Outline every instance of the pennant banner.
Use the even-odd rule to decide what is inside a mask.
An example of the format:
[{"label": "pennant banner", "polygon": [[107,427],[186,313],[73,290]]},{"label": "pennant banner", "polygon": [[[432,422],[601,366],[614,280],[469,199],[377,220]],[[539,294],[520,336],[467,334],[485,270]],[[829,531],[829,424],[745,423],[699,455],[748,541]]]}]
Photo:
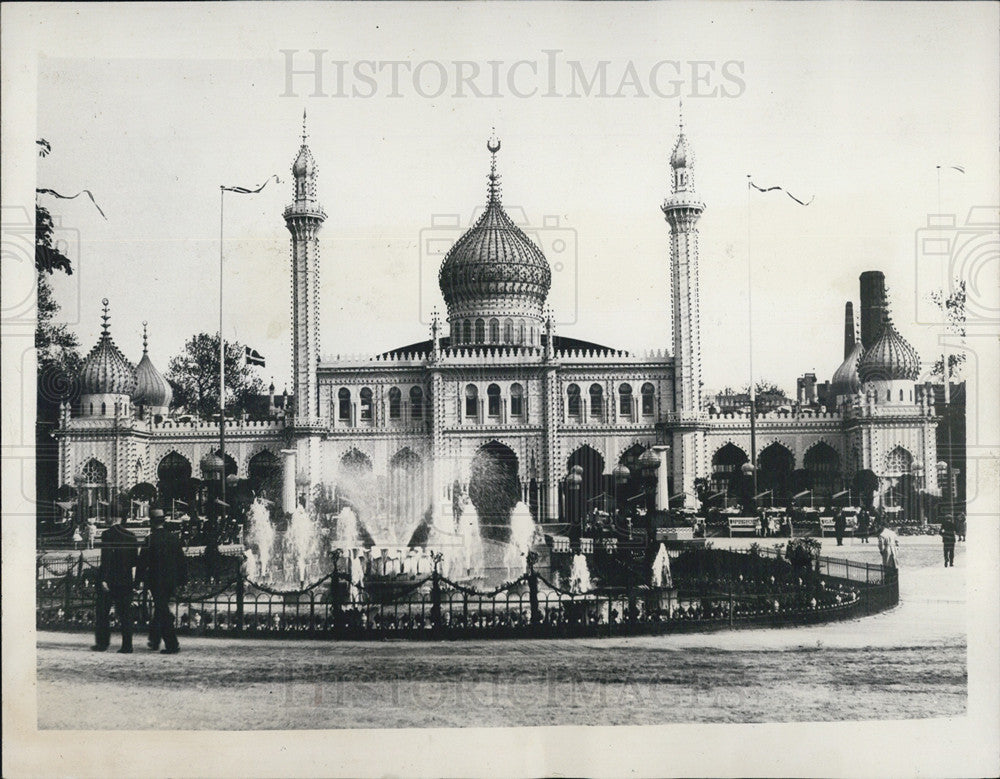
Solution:
[{"label": "pennant banner", "polygon": [[48,194],[61,199],[74,199],[84,194],[88,196],[97,210],[106,221],[107,218],[103,211],[97,203],[93,195],[90,190],[86,189],[72,196],[66,196],[51,189],[45,188],[36,188],[36,193],[41,194]]},{"label": "pennant banner", "polygon": [[764,193],[775,191],[779,191],[783,192],[794,201],[804,206],[808,206],[813,201],[814,197],[809,199],[807,202],[801,200],[780,186],[773,186],[765,188],[756,185],[752,180],[748,179],[749,186],[758,191]]},{"label": "pennant banner", "polygon": [[265,358],[257,351],[247,346],[245,349],[245,360],[247,365],[254,365],[262,367],[265,367]]},{"label": "pennant banner", "polygon": [[263,190],[268,183],[273,179],[277,183],[282,183],[280,179],[277,175],[272,175],[265,180],[257,189],[250,189],[242,187],[231,187],[221,186],[222,190],[243,194],[256,194]]}]

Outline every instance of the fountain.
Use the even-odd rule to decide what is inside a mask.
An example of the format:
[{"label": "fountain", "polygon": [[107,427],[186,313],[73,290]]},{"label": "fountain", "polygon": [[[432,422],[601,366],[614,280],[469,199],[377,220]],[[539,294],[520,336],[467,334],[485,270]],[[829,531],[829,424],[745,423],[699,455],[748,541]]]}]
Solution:
[{"label": "fountain", "polygon": [[654,588],[673,588],[669,556],[664,544],[660,543],[657,553],[652,564],[651,579],[651,583]]},{"label": "fountain", "polygon": [[536,527],[529,508],[524,502],[518,502],[512,510],[510,518],[510,538],[504,554],[504,565],[507,570],[508,579],[515,579],[524,573],[526,565],[526,557],[535,539]]},{"label": "fountain", "polygon": [[585,555],[581,553],[577,552],[572,559],[569,581],[569,592],[575,595],[589,592],[592,588],[590,574]]},{"label": "fountain", "polygon": [[480,526],[478,513],[470,500],[466,497],[463,503],[458,525],[458,533],[461,544],[461,549],[456,557],[459,564],[458,576],[463,579],[470,579],[483,578],[485,571],[485,560],[483,542],[480,531]]},{"label": "fountain", "polygon": [[270,512],[264,499],[257,497],[253,502],[248,512],[248,523],[247,542],[250,550],[256,549],[256,558],[252,559],[248,554],[247,560],[247,576],[265,578],[268,574],[275,538],[275,531],[270,519]]},{"label": "fountain", "polygon": [[344,506],[337,516],[335,531],[332,544],[333,549],[341,549],[346,552],[359,547],[358,520],[356,513],[350,506]]},{"label": "fountain", "polygon": [[304,507],[298,505],[293,512],[284,538],[285,556],[286,562],[290,551],[294,559],[300,585],[304,585],[307,575],[307,567],[310,562],[316,562],[315,558],[318,550],[318,527]]}]

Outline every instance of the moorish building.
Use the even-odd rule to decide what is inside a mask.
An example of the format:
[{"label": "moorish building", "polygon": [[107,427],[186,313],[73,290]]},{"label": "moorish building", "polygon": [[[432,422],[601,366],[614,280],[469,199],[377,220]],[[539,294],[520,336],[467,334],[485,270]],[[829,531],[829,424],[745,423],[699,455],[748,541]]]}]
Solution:
[{"label": "moorish building", "polygon": [[[658,474],[658,505],[696,505],[695,479],[704,478],[725,490],[730,475],[752,458],[758,467],[760,488],[787,498],[792,471],[807,470],[817,498],[841,491],[856,471],[867,467],[882,477],[886,501],[900,478],[936,463],[934,408],[927,386],[920,383],[920,359],[890,318],[882,273],[862,274],[861,339],[849,313],[843,359],[825,390],[826,403],[776,408],[756,415],[756,451],[751,452],[750,416],[745,409],[710,406],[702,396],[700,331],[699,220],[705,208],[696,190],[694,156],[682,128],[669,161],[668,193],[659,208],[665,221],[662,271],[670,277],[671,347],[646,355],[558,335],[546,303],[553,278],[545,255],[504,209],[498,163],[499,141],[491,140],[485,205],[475,223],[448,251],[438,273],[447,313],[434,315],[428,339],[376,355],[331,358],[320,350],[320,232],[328,217],[319,200],[319,168],[304,138],[293,165],[293,201],[282,213],[291,240],[293,389],[287,409],[266,418],[227,421],[226,470],[256,486],[281,469],[285,474],[285,502],[335,493],[353,503],[373,536],[404,544],[424,519],[448,520],[459,497],[467,495],[490,524],[503,524],[514,501],[524,501],[540,523],[565,519],[572,500],[586,508],[604,495],[633,496],[642,491],[643,465]],[[144,354],[136,369],[113,344],[106,305],[101,336],[82,366],[80,403],[63,409],[59,429],[61,481],[126,489],[142,481],[157,485],[164,500],[200,470],[201,459],[218,448],[218,422],[172,415],[170,387]],[[935,467],[922,469],[925,490],[937,491]],[[568,476],[580,488],[567,491]]]}]

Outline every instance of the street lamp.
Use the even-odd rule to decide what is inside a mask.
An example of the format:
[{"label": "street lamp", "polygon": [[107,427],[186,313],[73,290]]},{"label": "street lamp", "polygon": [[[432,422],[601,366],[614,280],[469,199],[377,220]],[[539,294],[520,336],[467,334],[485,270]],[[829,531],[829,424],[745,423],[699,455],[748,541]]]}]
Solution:
[{"label": "street lamp", "polygon": [[566,506],[570,521],[579,523],[582,532],[582,522],[579,516],[579,496],[583,481],[583,467],[576,465],[571,468],[570,473],[565,477],[566,495]]}]

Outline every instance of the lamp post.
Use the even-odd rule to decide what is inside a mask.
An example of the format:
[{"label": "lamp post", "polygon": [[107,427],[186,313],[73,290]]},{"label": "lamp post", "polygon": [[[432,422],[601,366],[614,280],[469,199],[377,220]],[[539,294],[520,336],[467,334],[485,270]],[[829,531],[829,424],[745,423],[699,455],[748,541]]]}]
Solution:
[{"label": "lamp post", "polygon": [[631,471],[624,463],[620,463],[612,469],[612,474],[616,487],[616,507],[620,513],[622,508],[623,500],[623,493],[624,489],[631,477]]},{"label": "lamp post", "polygon": [[[741,473],[743,477],[741,485],[741,492],[744,499],[741,508],[746,516],[749,508],[750,513],[755,514],[756,505],[754,505],[757,482],[755,466],[748,461],[741,466]],[[747,485],[747,479],[751,479],[751,483]]]},{"label": "lamp post", "polygon": [[914,490],[916,495],[918,523],[923,529],[925,521],[923,506],[924,467],[922,462],[917,461],[913,463],[911,467],[914,483]]},{"label": "lamp post", "polygon": [[579,516],[579,497],[583,479],[582,473],[584,469],[578,465],[574,465],[565,479],[566,491],[566,495],[567,513],[571,523],[577,526],[582,536],[582,520]]},{"label": "lamp post", "polygon": [[645,484],[648,489],[644,489],[644,494],[646,495],[647,511],[652,511],[655,505],[649,498],[648,486],[654,486],[654,501],[655,499],[655,487],[657,471],[660,465],[660,459],[652,448],[648,448],[638,459],[638,464],[643,472]]}]

